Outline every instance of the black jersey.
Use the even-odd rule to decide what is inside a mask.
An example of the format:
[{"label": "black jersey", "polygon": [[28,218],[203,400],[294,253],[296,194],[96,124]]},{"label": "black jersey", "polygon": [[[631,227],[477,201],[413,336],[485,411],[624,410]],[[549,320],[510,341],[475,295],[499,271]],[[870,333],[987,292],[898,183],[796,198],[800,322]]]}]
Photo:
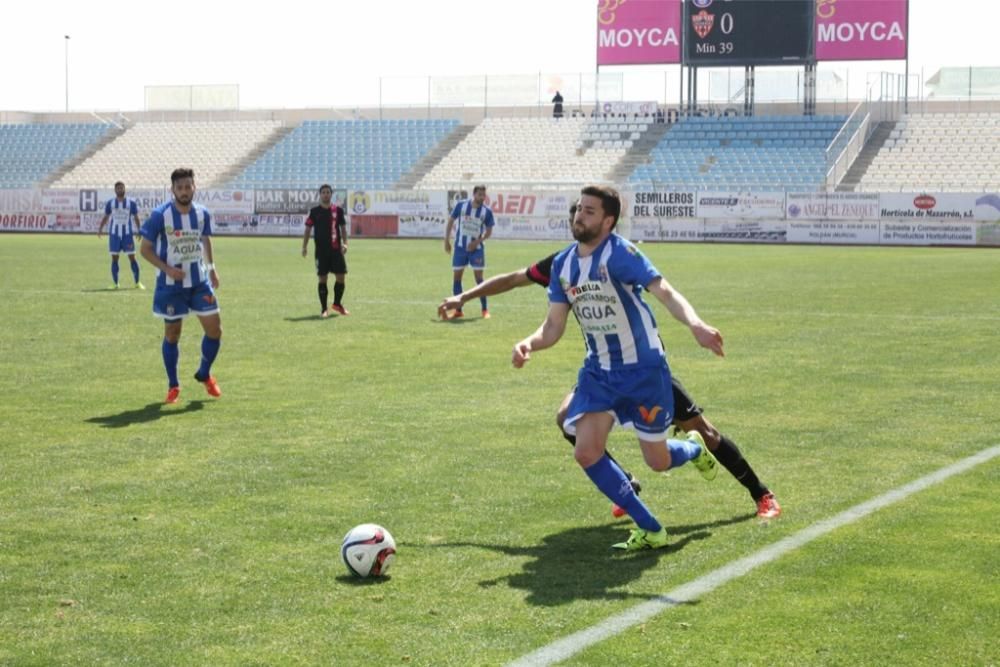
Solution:
[{"label": "black jersey", "polygon": [[340,250],[346,234],[346,220],[342,209],[336,205],[332,205],[329,209],[322,206],[317,206],[311,209],[305,225],[314,229],[315,248],[317,253],[325,252],[329,250]]},{"label": "black jersey", "polygon": [[530,266],[526,271],[526,276],[533,282],[543,287],[548,287],[551,276],[552,263],[557,253],[554,253]]}]

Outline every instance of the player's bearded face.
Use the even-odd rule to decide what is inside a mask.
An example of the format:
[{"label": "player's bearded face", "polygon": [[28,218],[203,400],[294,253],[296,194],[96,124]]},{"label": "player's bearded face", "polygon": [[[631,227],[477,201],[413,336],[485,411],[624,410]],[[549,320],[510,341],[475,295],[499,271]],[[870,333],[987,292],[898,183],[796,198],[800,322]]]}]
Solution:
[{"label": "player's bearded face", "polygon": [[606,217],[598,199],[597,203],[581,200],[571,227],[572,234],[575,240],[582,243],[588,243],[596,239],[602,234],[605,219]]},{"label": "player's bearded face", "polygon": [[332,191],[324,189],[320,191],[320,200],[323,205],[329,205],[332,200]]},{"label": "player's bearded face", "polygon": [[186,206],[191,204],[195,190],[193,179],[189,178],[185,178],[175,182],[172,186],[172,193],[176,202],[182,206]]}]

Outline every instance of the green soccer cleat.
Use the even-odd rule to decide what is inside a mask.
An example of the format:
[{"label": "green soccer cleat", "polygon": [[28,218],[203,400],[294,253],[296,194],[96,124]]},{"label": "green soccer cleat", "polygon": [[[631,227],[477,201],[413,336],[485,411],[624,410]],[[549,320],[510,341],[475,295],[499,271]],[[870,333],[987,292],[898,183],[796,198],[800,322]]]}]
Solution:
[{"label": "green soccer cleat", "polygon": [[662,529],[657,532],[651,532],[638,528],[631,531],[630,537],[624,542],[613,544],[611,548],[615,549],[629,551],[636,551],[662,548],[668,545],[666,529]]},{"label": "green soccer cleat", "polygon": [[701,449],[701,453],[692,462],[705,480],[711,481],[716,478],[718,471],[718,463],[715,457],[707,447],[700,433],[696,431],[691,431],[686,438],[690,441],[697,443]]},{"label": "green soccer cleat", "polygon": [[141,290],[145,290],[146,288],[141,282],[137,282],[135,285],[135,289]]}]

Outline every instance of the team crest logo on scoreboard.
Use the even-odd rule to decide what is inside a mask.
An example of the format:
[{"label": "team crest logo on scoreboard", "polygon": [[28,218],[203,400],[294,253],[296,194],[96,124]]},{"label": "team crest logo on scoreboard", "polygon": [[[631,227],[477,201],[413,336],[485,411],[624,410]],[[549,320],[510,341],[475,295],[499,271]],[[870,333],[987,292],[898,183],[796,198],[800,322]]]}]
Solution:
[{"label": "team crest logo on scoreboard", "polygon": [[362,191],[356,191],[351,193],[348,205],[351,212],[355,214],[363,214],[371,207],[371,196]]},{"label": "team crest logo on scoreboard", "polygon": [[700,9],[704,9],[710,6],[713,2],[713,0],[692,0],[692,4]]},{"label": "team crest logo on scoreboard", "polygon": [[702,39],[706,38],[713,28],[715,15],[709,13],[703,9],[696,14],[691,16],[692,26],[698,36]]}]

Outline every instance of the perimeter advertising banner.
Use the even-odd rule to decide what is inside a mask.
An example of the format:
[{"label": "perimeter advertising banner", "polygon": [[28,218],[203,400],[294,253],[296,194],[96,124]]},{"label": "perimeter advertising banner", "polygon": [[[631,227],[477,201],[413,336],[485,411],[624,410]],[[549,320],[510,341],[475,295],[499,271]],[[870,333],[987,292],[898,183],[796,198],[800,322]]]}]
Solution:
[{"label": "perimeter advertising banner", "polygon": [[1000,222],[1000,192],[986,193],[884,193],[879,195],[881,220],[896,219],[916,221],[963,221]]},{"label": "perimeter advertising banner", "polygon": [[781,191],[699,191],[696,198],[697,206],[697,217],[712,219],[784,219],[785,192]]},{"label": "perimeter advertising banner", "polygon": [[816,193],[787,193],[786,198],[786,215],[788,220],[879,220],[880,202],[878,193]]},{"label": "perimeter advertising banner", "polygon": [[[907,55],[908,21],[908,0],[816,0],[816,58],[820,61],[877,60],[904,60]],[[956,5],[956,11],[961,12]]]},{"label": "perimeter advertising banner", "polygon": [[597,65],[656,64],[675,64],[681,61],[680,39],[681,31],[681,0],[599,0],[597,8],[598,30]]}]

